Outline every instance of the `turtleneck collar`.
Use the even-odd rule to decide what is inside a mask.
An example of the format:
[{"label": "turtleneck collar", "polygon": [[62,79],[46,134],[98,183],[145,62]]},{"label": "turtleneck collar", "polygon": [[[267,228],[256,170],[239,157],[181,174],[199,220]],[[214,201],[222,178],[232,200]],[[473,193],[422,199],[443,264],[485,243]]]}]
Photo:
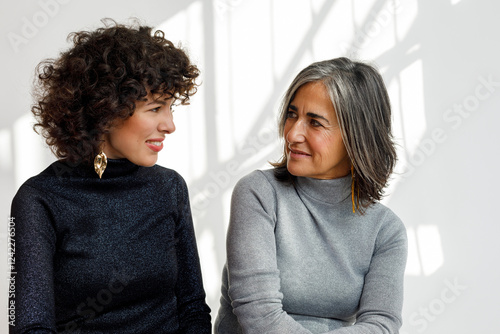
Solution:
[{"label": "turtleneck collar", "polygon": [[[138,170],[140,166],[133,163],[126,159],[107,159],[107,166],[102,176],[102,179],[106,179],[128,175]],[[77,175],[99,179],[99,177],[95,171],[93,165],[82,164],[75,166],[63,161],[58,161],[57,164],[61,164],[59,168],[60,170],[59,174],[63,175],[67,173],[69,175]]]},{"label": "turtleneck collar", "polygon": [[351,195],[351,175],[339,178],[326,180],[306,177],[296,177],[295,180],[296,185],[299,191],[304,193],[313,199],[328,204],[335,204],[341,202]]},{"label": "turtleneck collar", "polygon": [[[140,168],[139,166],[133,163],[126,159],[108,159],[107,166],[101,178],[109,178],[121,176],[130,174]],[[92,170],[96,175],[97,175],[94,170]],[[93,165],[92,168],[93,169]]]}]

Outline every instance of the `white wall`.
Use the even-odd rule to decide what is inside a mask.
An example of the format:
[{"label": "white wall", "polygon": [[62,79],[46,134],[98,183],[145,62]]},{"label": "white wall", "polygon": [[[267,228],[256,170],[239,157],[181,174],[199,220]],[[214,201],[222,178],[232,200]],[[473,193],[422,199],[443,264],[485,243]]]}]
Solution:
[{"label": "white wall", "polygon": [[[267,161],[278,159],[281,150],[276,134],[276,109],[283,92],[297,72],[311,62],[345,55],[374,62],[381,69],[389,89],[394,110],[394,129],[399,145],[400,164],[385,202],[402,218],[408,229],[410,252],[406,278],[403,333],[497,333],[500,328],[494,320],[500,293],[495,284],[500,278],[493,256],[500,253],[498,218],[496,214],[497,156],[500,134],[497,128],[500,123],[500,46],[498,42],[500,3],[487,0],[278,0],[104,1],[38,0],[10,2],[2,1],[0,16],[1,78],[0,149],[0,218],[8,225],[10,202],[18,187],[26,178],[39,172],[54,159],[42,142],[31,130],[30,91],[34,66],[44,58],[57,56],[58,52],[67,47],[66,36],[72,31],[97,28],[102,17],[110,17],[122,22],[129,17],[139,17],[147,24],[164,29],[169,39],[182,42],[202,71],[202,85],[189,107],[178,108],[175,114],[177,130],[169,139],[158,163],[178,170],[188,182],[209,304],[215,312],[218,307],[220,272],[225,260],[224,243],[231,189],[239,178],[254,169],[268,167]],[[7,261],[1,261],[0,270],[4,279],[0,299],[7,301]],[[7,230],[4,226],[0,231],[1,256],[7,259]],[[6,305],[4,301],[0,323],[0,332],[6,331]]]}]

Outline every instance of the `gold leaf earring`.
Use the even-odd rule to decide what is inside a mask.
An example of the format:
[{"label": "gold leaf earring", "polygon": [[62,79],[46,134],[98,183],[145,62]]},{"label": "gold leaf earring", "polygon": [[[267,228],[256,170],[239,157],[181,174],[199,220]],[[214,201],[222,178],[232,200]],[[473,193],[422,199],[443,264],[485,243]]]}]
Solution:
[{"label": "gold leaf earring", "polygon": [[100,178],[101,178],[107,166],[107,158],[106,154],[102,151],[98,154],[97,154],[94,160],[94,168],[99,177]]},{"label": "gold leaf earring", "polygon": [[351,166],[351,173],[352,179],[351,186],[351,190],[352,208],[354,214],[355,212],[355,208],[358,207],[359,207],[359,186],[358,189],[358,194],[357,199],[355,204],[355,196],[354,192],[355,188],[355,181],[354,168],[352,164]]}]

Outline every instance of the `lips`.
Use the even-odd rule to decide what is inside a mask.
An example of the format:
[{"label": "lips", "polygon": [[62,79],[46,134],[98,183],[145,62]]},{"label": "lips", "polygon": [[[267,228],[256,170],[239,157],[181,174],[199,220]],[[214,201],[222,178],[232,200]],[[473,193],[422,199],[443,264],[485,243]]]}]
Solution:
[{"label": "lips", "polygon": [[164,139],[162,138],[154,138],[156,139],[151,139],[146,141],[146,146],[148,146],[152,151],[157,152],[161,151],[163,147],[163,143],[162,143]]},{"label": "lips", "polygon": [[289,154],[291,158],[301,158],[310,157],[311,155],[303,151],[302,151],[295,149],[289,148]]}]

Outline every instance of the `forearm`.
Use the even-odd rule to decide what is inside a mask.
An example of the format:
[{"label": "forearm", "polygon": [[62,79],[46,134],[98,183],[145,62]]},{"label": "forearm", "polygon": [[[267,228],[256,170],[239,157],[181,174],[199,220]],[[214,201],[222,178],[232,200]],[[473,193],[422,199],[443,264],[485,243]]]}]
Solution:
[{"label": "forearm", "polygon": [[267,271],[240,273],[236,270],[231,272],[230,276],[231,286],[229,294],[232,301],[233,311],[245,333],[251,334],[256,333],[283,333],[310,334],[311,332],[305,329],[283,310],[282,301],[283,296],[279,291],[279,272]]},{"label": "forearm", "polygon": [[403,226],[399,219],[387,225],[389,227],[380,232],[377,240],[377,244],[368,273],[365,276],[365,282],[360,302],[360,308],[357,315],[356,323],[352,326],[339,329],[333,332],[340,334],[397,334],[402,324],[401,314],[402,310],[404,289],[404,273],[406,264],[407,252],[407,245],[406,232]]}]

